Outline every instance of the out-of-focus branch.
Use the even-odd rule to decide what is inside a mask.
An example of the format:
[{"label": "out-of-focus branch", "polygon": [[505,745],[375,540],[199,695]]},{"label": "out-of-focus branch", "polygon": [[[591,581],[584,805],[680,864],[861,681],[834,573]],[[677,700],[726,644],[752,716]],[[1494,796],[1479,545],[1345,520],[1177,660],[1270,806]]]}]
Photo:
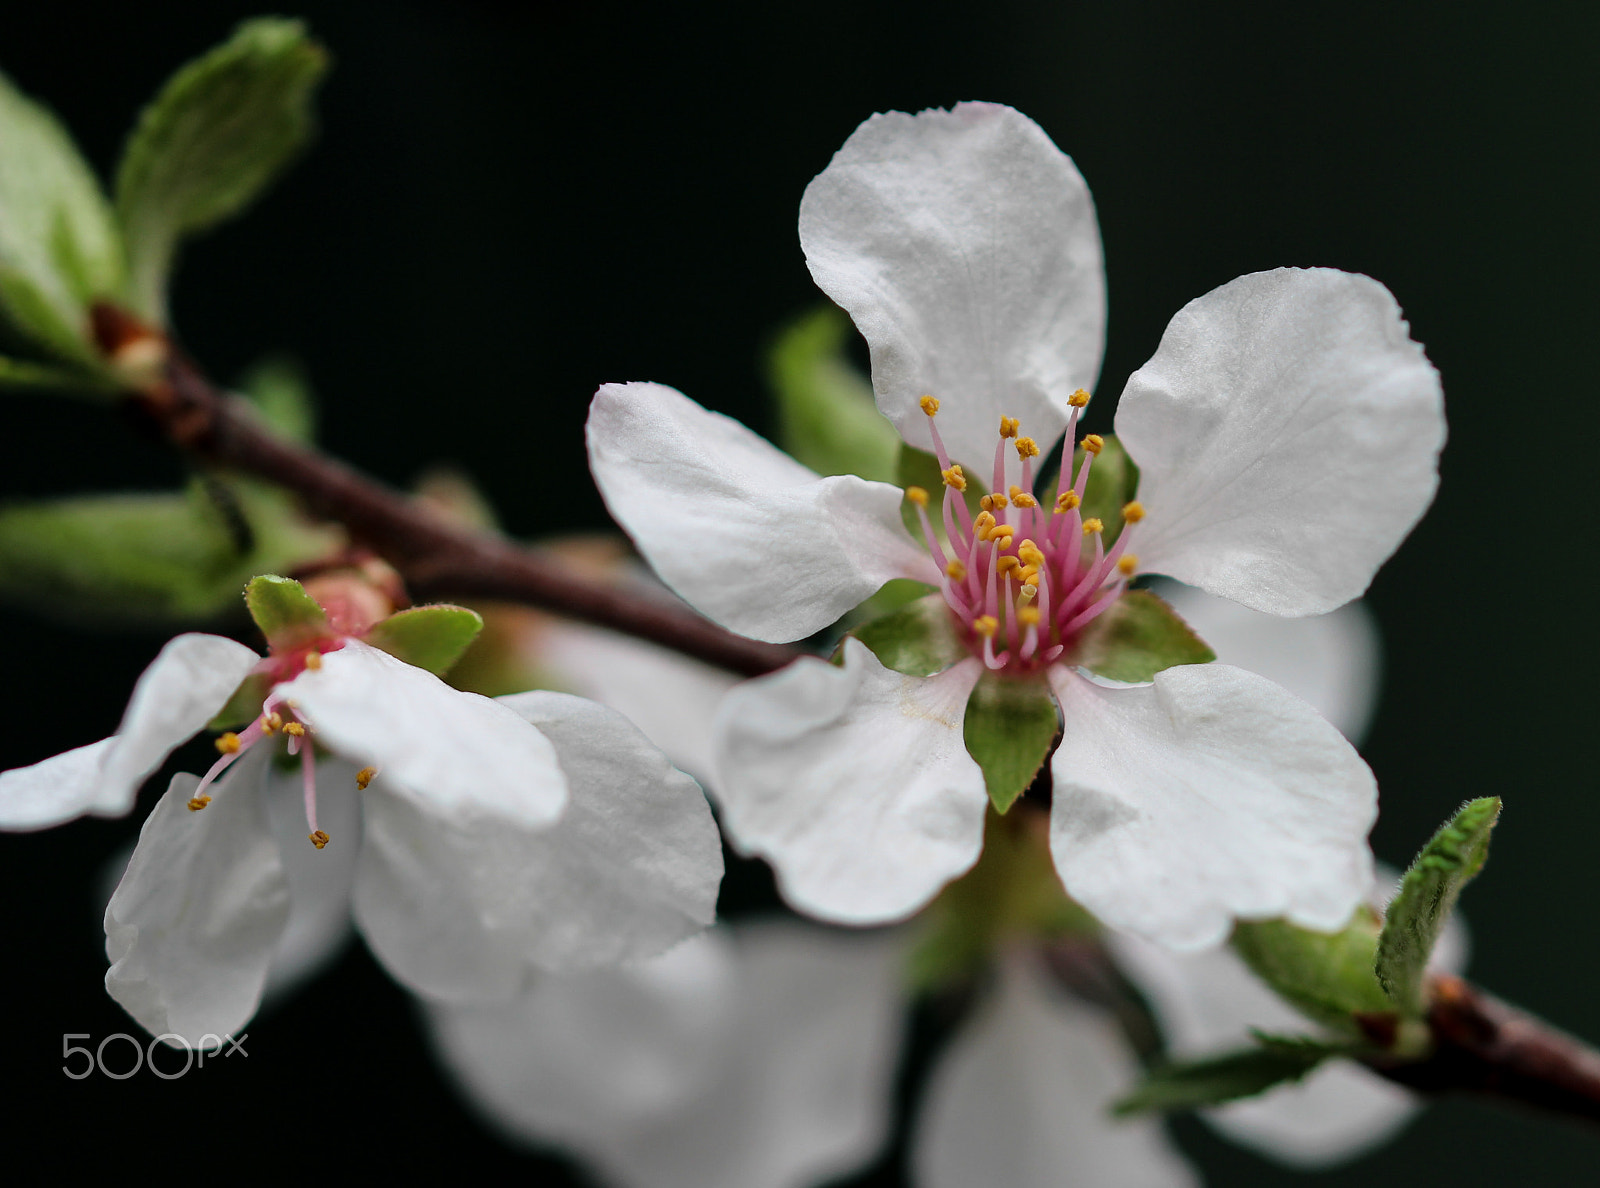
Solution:
[{"label": "out-of-focus branch", "polygon": [[632,583],[599,581],[577,574],[559,560],[491,533],[465,528],[333,458],[272,435],[239,399],[219,392],[193,364],[160,335],[117,310],[103,306],[95,310],[95,332],[105,354],[130,372],[147,363],[130,401],[177,448],[208,463],[253,475],[296,493],[310,513],[341,524],[355,540],[393,564],[415,598],[492,598],[513,601],[644,639],[741,675],[756,676],[781,668],[801,653],[793,647],[764,643],[733,634],[679,604]]},{"label": "out-of-focus branch", "polygon": [[1534,1017],[1496,999],[1457,976],[1440,976],[1434,980],[1428,1021],[1434,1042],[1433,1052],[1421,1061],[1391,1063],[1376,1059],[1367,1062],[1379,1073],[1402,1085],[1428,1093],[1469,1092],[1600,1123],[1600,1052]]}]

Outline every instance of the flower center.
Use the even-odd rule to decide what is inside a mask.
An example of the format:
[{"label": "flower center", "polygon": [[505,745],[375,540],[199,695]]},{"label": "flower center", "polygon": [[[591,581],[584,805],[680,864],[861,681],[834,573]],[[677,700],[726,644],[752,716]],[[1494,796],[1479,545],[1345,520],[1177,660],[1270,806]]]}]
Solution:
[{"label": "flower center", "polygon": [[[1134,527],[1145,515],[1137,501],[1123,507],[1124,527],[1110,549],[1105,548],[1103,521],[1080,513],[1092,466],[1105,443],[1093,433],[1082,438],[1083,460],[1075,477],[1071,475],[1072,445],[1079,415],[1090,396],[1081,389],[1072,396],[1060,480],[1048,510],[1035,498],[1033,466],[1041,451],[1034,439],[1020,435],[1016,418],[1001,417],[990,492],[980,499],[980,512],[973,516],[964,498],[970,479],[949,457],[934,422],[940,403],[930,395],[922,398],[944,483],[941,541],[928,514],[929,492],[914,486],[905,492],[916,507],[927,548],[943,575],[940,588],[971,649],[990,669],[1021,673],[1055,662],[1075,636],[1116,601],[1137,569],[1138,558],[1126,550]],[[1010,482],[1012,449],[1017,454],[1017,480]]]}]

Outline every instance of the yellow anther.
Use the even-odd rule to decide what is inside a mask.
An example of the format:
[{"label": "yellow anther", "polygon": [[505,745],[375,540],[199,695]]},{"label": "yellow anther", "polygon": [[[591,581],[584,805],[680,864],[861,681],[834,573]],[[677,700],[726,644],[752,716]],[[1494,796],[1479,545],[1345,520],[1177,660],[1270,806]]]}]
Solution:
[{"label": "yellow anther", "polygon": [[241,749],[241,741],[236,733],[230,731],[222,734],[214,740],[214,744],[219,752],[226,754],[235,754]]},{"label": "yellow anther", "polygon": [[1038,566],[1033,565],[1027,565],[1022,568],[1018,579],[1025,584],[1025,587],[1035,585],[1039,572]]},{"label": "yellow anther", "polygon": [[1020,508],[1031,508],[1037,506],[1037,502],[1032,495],[1023,490],[1020,486],[1012,485],[1009,489],[1009,495],[1011,503]]},{"label": "yellow anther", "polygon": [[919,406],[924,413],[931,418],[935,416],[939,410],[940,402],[935,398],[930,395],[923,395],[919,402]]},{"label": "yellow anther", "polygon": [[1041,612],[1037,606],[1025,606],[1018,609],[1016,613],[1018,623],[1025,627],[1038,625],[1041,619]]},{"label": "yellow anther", "polygon": [[986,637],[993,637],[999,628],[998,620],[993,616],[985,615],[977,618],[973,623],[973,629],[978,635]]},{"label": "yellow anther", "polygon": [[956,581],[961,581],[967,576],[967,570],[965,564],[959,560],[951,560],[946,567],[946,572],[949,577]]},{"label": "yellow anther", "polygon": [[1082,408],[1086,406],[1090,399],[1090,394],[1085,390],[1081,388],[1073,393],[1068,399],[1069,405],[1075,408]]},{"label": "yellow anther", "polygon": [[1085,536],[1102,532],[1104,527],[1103,523],[1100,519],[1091,517],[1084,521],[1082,527]]},{"label": "yellow anther", "polygon": [[305,667],[309,670],[318,670],[322,667],[323,661],[321,652],[311,651],[305,656]]},{"label": "yellow anther", "polygon": [[953,464],[949,469],[941,471],[941,477],[946,486],[950,487],[959,492],[964,492],[968,484],[960,464]]},{"label": "yellow anther", "polygon": [[187,801],[187,806],[190,811],[199,811],[203,809],[211,802],[212,798],[208,795],[203,795],[192,798]]},{"label": "yellow anther", "polygon": [[1055,513],[1063,514],[1078,507],[1081,501],[1075,490],[1069,489],[1059,495],[1055,505]]},{"label": "yellow anther", "polygon": [[1098,455],[1104,448],[1104,439],[1098,434],[1088,434],[1082,439],[1081,448],[1087,453]]},{"label": "yellow anther", "polygon": [[1042,565],[1045,559],[1044,555],[1032,539],[1024,539],[1018,546],[1017,556],[1026,564],[1032,566]]},{"label": "yellow anther", "polygon": [[1022,568],[1021,563],[1015,556],[1003,555],[996,562],[996,571],[1002,578],[1014,571]]},{"label": "yellow anther", "polygon": [[1014,445],[1020,458],[1024,460],[1039,456],[1040,450],[1035,440],[1030,437],[1018,437]]},{"label": "yellow anther", "polygon": [[906,487],[904,494],[908,500],[919,507],[926,507],[929,499],[928,492],[924,488],[917,486]]},{"label": "yellow anther", "polygon": [[355,778],[358,789],[365,790],[369,785],[377,773],[377,768],[369,766],[363,768],[357,773]]},{"label": "yellow anther", "polygon": [[297,738],[302,737],[306,734],[306,730],[303,724],[296,722],[288,722],[283,725],[282,729],[284,734]]},{"label": "yellow anther", "polygon": [[992,541],[997,541],[1008,544],[1015,531],[1013,526],[1005,524],[998,524],[988,531],[987,540]]},{"label": "yellow anther", "polygon": [[328,844],[330,839],[327,833],[321,830],[317,830],[308,835],[308,840],[310,840],[316,849],[320,851]]},{"label": "yellow anther", "polygon": [[1145,511],[1141,503],[1137,501],[1131,501],[1123,506],[1122,513],[1123,518],[1126,523],[1138,523],[1145,517]]},{"label": "yellow anther", "polygon": [[1117,561],[1117,569],[1125,576],[1131,577],[1138,567],[1138,556],[1131,554],[1126,554]]},{"label": "yellow anther", "polygon": [[281,715],[276,712],[264,715],[261,724],[261,729],[264,734],[271,735],[283,727],[284,723]]},{"label": "yellow anther", "polygon": [[980,506],[983,510],[992,511],[1008,506],[1007,496],[998,491],[984,496],[980,500]]},{"label": "yellow anther", "polygon": [[982,510],[974,521],[974,531],[978,540],[985,541],[989,539],[989,531],[995,526],[996,520],[989,510]]},{"label": "yellow anther", "polygon": [[1001,415],[999,433],[1002,438],[1013,438],[1018,435],[1019,427],[1018,419]]}]

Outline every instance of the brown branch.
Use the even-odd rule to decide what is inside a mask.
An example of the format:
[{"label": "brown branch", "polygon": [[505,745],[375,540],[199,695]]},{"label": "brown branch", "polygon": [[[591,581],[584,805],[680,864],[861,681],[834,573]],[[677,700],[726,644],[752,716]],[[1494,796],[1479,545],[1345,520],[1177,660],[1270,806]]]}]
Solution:
[{"label": "brown branch", "polygon": [[1470,1092],[1571,1117],[1600,1123],[1600,1053],[1532,1016],[1498,1000],[1460,978],[1442,975],[1434,980],[1428,1021],[1434,1042],[1433,1052],[1421,1061],[1397,1063],[1369,1059],[1369,1066],[1396,1083],[1427,1093]]},{"label": "brown branch", "polygon": [[170,442],[199,460],[259,477],[295,493],[310,513],[342,524],[354,539],[391,563],[418,599],[493,598],[517,602],[647,640],[740,675],[757,676],[781,668],[802,653],[793,647],[759,642],[727,631],[683,606],[630,583],[604,582],[576,574],[561,561],[498,536],[448,522],[432,510],[328,456],[273,436],[241,400],[219,393],[190,361],[155,333],[108,306],[96,309],[96,332],[107,355],[120,362],[150,360],[154,365],[131,402]]}]

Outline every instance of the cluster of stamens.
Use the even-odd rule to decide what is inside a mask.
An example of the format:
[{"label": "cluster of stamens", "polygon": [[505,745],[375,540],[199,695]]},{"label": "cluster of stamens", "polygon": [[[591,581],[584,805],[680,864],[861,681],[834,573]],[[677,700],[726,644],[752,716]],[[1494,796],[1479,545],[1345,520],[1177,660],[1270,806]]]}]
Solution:
[{"label": "cluster of stamens", "polygon": [[[213,802],[208,790],[222,774],[250,749],[267,738],[282,737],[286,743],[288,755],[301,758],[302,784],[306,818],[310,831],[308,838],[318,851],[325,847],[331,838],[317,826],[316,798],[315,747],[309,726],[297,717],[291,704],[274,694],[267,698],[258,717],[240,732],[226,731],[214,740],[220,756],[206,774],[187,803],[189,811],[200,811]],[[358,788],[364,790],[377,773],[377,768],[365,767],[355,775]],[[303,662],[305,667],[314,669],[321,666],[321,654],[312,651]]]},{"label": "cluster of stamens", "polygon": [[[1072,397],[1060,478],[1051,508],[1045,509],[1033,493],[1034,465],[1041,452],[1034,439],[1021,435],[1017,419],[1001,417],[990,492],[980,498],[978,515],[972,515],[965,497],[971,479],[949,457],[934,422],[940,403],[930,395],[922,398],[944,486],[941,539],[928,515],[929,493],[920,487],[907,488],[906,496],[916,507],[927,547],[941,573],[941,591],[972,645],[990,669],[1022,671],[1054,662],[1086,625],[1116,602],[1137,569],[1138,558],[1126,550],[1134,527],[1145,513],[1136,501],[1122,508],[1124,527],[1109,550],[1103,542],[1104,524],[1098,518],[1081,516],[1081,509],[1093,462],[1105,445],[1103,439],[1091,433],[1082,439],[1083,461],[1073,477],[1071,443],[1088,394],[1080,389]],[[1010,444],[1021,466],[1017,483],[1008,483]]]}]

